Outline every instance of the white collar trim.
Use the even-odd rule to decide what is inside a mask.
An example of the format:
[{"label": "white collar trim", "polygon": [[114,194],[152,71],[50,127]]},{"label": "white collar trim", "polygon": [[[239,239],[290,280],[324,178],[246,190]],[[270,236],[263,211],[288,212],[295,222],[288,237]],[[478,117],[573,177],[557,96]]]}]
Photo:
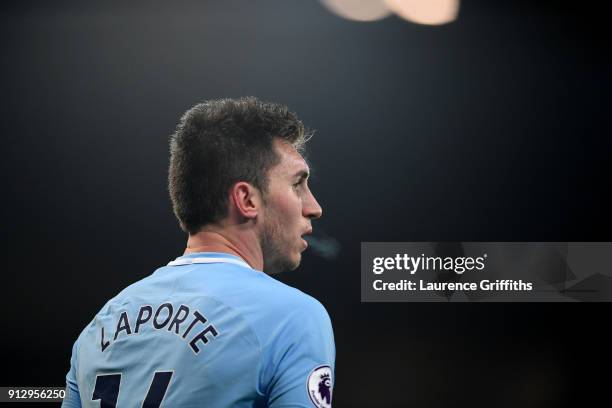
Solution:
[{"label": "white collar trim", "polygon": [[239,265],[247,268],[252,269],[247,263],[240,259],[228,258],[199,257],[191,258],[180,258],[180,257],[175,260],[168,263],[168,266],[179,266],[193,264],[199,264],[222,263],[227,263]]}]

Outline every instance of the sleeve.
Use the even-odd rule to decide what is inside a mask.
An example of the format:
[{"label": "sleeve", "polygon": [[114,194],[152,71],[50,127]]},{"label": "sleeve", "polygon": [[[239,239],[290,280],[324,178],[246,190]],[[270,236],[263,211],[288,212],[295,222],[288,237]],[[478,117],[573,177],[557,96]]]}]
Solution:
[{"label": "sleeve", "polygon": [[335,363],[335,350],[332,326],[328,314],[322,305],[310,297],[312,301],[288,314],[282,327],[266,351],[270,376],[270,380],[267,387],[268,407],[273,408],[331,408]]},{"label": "sleeve", "polygon": [[61,406],[63,408],[80,408],[81,404],[80,395],[77,382],[77,361],[78,343],[78,339],[74,345],[72,350],[72,354],[70,362],[71,367],[66,377],[66,393]]}]

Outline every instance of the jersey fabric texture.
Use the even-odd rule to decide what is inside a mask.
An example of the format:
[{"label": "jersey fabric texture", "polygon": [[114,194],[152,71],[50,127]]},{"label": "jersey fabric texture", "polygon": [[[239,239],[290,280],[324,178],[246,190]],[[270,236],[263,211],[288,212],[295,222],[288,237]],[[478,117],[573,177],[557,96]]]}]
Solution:
[{"label": "jersey fabric texture", "polygon": [[61,407],[208,407],[217,408],[240,407],[331,407],[332,380],[335,366],[335,349],[331,322],[325,309],[317,300],[250,267],[240,258],[229,254],[208,252],[188,254],[155,271],[152,275],[129,286],[106,304],[82,332],[73,347],[70,370],[67,375],[67,395]]}]

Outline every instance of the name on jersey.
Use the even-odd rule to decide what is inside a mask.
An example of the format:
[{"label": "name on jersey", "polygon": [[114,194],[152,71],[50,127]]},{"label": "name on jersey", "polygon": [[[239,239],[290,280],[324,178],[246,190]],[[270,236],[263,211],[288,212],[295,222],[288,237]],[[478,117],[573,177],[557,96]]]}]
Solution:
[{"label": "name on jersey", "polygon": [[207,320],[199,311],[182,304],[177,309],[170,303],[162,303],[156,309],[149,305],[141,306],[136,316],[130,316],[125,311],[120,314],[113,335],[107,338],[104,326],[101,327],[101,337],[100,344],[102,353],[115,341],[120,337],[137,335],[144,330],[151,330],[171,332],[180,337],[185,341],[196,355],[201,351],[200,347],[207,344],[219,334],[218,330],[211,324]]}]

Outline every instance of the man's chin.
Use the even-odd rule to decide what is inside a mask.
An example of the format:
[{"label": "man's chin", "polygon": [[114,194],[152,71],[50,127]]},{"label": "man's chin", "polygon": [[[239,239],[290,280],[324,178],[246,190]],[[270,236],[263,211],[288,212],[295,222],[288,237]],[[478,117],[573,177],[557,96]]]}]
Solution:
[{"label": "man's chin", "polygon": [[288,259],[281,259],[274,263],[271,263],[267,265],[264,265],[264,272],[267,274],[272,275],[280,273],[286,271],[292,271],[298,268],[301,262],[301,255],[299,252],[296,257],[291,259],[287,258]]},{"label": "man's chin", "polygon": [[294,270],[298,268],[301,262],[301,257],[296,261],[298,262],[293,263],[287,270],[293,271]]}]

